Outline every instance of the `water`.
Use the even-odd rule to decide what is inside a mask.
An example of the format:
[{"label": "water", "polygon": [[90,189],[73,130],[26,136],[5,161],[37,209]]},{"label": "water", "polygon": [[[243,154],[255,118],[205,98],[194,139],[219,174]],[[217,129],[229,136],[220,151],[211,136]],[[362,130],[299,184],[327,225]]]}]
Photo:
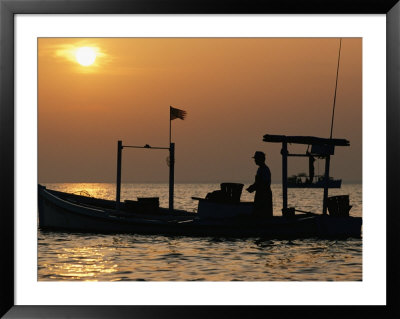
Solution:
[{"label": "water", "polygon": [[[305,239],[291,240],[264,240],[257,238],[242,239],[220,238],[171,237],[127,234],[88,234],[42,231],[38,231],[38,280],[57,281],[238,281],[362,281],[362,239],[332,240]],[[219,189],[219,184],[175,184],[175,208],[196,211],[197,201],[191,200],[192,196],[203,197],[210,191]],[[121,200],[155,196],[159,197],[161,206],[168,207],[168,184],[122,184]],[[289,206],[295,206],[299,209],[320,213],[322,205],[322,189],[289,189]],[[109,199],[115,199],[115,185],[103,183],[70,183],[66,184],[45,184],[48,188],[68,192],[87,191],[94,197]],[[341,189],[330,189],[330,195],[350,194],[351,214],[353,216],[362,216],[362,191],[361,184],[344,184]],[[275,216],[280,214],[282,193],[280,185],[276,184],[272,186]],[[243,191],[242,200],[251,201],[254,195]]]}]

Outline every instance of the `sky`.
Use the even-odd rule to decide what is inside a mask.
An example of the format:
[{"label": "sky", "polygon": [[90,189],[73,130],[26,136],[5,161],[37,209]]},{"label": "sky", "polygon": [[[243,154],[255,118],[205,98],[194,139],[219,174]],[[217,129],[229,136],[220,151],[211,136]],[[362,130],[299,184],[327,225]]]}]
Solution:
[{"label": "sky", "polygon": [[[253,180],[257,169],[252,157],[255,151],[266,152],[266,163],[270,167],[273,182],[281,183],[281,144],[262,142],[264,134],[295,135],[308,135],[329,138],[330,134],[340,42],[339,38],[38,38],[38,183],[87,182],[116,182],[117,141],[122,139],[123,145],[169,147],[169,106],[187,111],[185,120],[176,119],[172,121],[172,140],[175,144],[175,182],[248,182]],[[331,161],[331,176],[347,182],[362,182],[362,38],[342,38],[333,132],[333,138],[344,138],[350,141],[350,147],[337,147]],[[122,182],[167,182],[169,171],[167,164],[168,150],[124,149],[122,156]],[[308,172],[308,160],[304,158],[289,158],[289,175]],[[289,146],[289,153],[305,153],[307,146]],[[324,163],[318,160],[315,164],[315,174],[324,174]],[[79,55],[79,48],[89,48],[89,54]]]}]

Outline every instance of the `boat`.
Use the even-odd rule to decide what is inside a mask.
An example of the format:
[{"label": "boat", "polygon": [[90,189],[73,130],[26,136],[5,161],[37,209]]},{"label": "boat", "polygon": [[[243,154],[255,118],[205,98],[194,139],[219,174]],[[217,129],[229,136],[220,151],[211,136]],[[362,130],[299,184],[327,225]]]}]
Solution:
[{"label": "boat", "polygon": [[[336,146],[350,146],[349,141],[342,139],[324,138],[305,136],[266,135],[262,136],[264,142],[275,143],[282,143],[281,153],[282,157],[282,214],[263,218],[253,214],[253,202],[244,202],[240,200],[243,184],[235,183],[221,183],[221,189],[212,191],[203,198],[191,197],[198,202],[197,212],[191,212],[174,208],[174,158],[175,144],[170,142],[170,147],[133,146],[125,145],[119,140],[117,144],[117,169],[116,200],[99,199],[91,197],[86,194],[72,194],[48,189],[44,186],[38,185],[39,228],[44,229],[83,232],[151,234],[174,236],[208,236],[239,237],[284,238],[304,238],[309,237],[326,238],[361,237],[362,218],[350,216],[349,212],[351,208],[348,195],[328,197],[330,160]],[[123,148],[166,149],[170,151],[169,162],[169,208],[160,207],[159,198],[155,197],[121,201],[121,170],[122,152]],[[325,174],[323,178],[323,203],[322,214],[302,211],[288,205],[288,156],[310,156],[310,155],[325,159]],[[311,151],[304,154],[289,153],[288,144],[308,145],[307,150],[311,145]]]},{"label": "boat", "polygon": [[[294,175],[288,178],[288,188],[324,188],[325,184],[324,176],[320,175],[321,176],[316,176],[317,180],[315,181],[310,181],[310,179],[304,174],[297,174],[299,175]],[[330,176],[327,184],[329,188],[341,188],[342,180],[340,179],[334,179]]]},{"label": "boat", "polygon": [[253,216],[253,202],[240,202],[240,195],[243,184],[233,183],[221,183],[221,189],[207,194],[204,198],[191,197],[199,202],[197,212],[160,207],[158,197],[127,200],[121,202],[90,197],[89,194],[73,194],[49,189],[42,185],[38,185],[39,228],[43,230],[58,230],[72,232],[109,233],[125,233],[151,235],[182,236],[202,236],[240,238],[246,237],[269,238],[336,238],[361,237],[361,217],[353,217],[340,211],[340,206],[334,214],[326,215],[298,211],[293,208],[282,211],[282,215],[269,218],[262,218]]},{"label": "boat", "polygon": [[[115,201],[94,198],[76,194],[66,193],[48,189],[40,184],[38,188],[39,226],[42,230],[54,230],[97,233],[125,233],[176,236],[207,236],[279,238],[298,238],[317,237],[321,238],[342,237],[360,237],[361,219],[357,217],[334,217],[307,213],[295,215],[290,217],[276,216],[266,219],[253,218],[245,209],[243,213],[230,218],[226,218],[205,216],[199,217],[197,213],[180,210],[171,211],[167,208],[160,208],[147,213],[139,208],[135,211],[125,202],[121,203],[120,210],[115,209]],[[213,209],[234,207],[234,203],[223,203],[205,199],[199,199],[200,205],[206,204]],[[242,203],[238,205],[251,206],[251,204]]]}]

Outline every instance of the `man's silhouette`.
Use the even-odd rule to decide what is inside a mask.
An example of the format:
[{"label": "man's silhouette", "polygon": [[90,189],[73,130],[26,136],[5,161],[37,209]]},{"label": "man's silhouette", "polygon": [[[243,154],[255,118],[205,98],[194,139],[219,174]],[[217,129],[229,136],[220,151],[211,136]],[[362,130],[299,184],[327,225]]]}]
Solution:
[{"label": "man's silhouette", "polygon": [[269,168],[265,163],[265,153],[258,151],[256,151],[253,157],[255,162],[259,167],[255,178],[255,182],[246,189],[249,193],[256,191],[254,199],[254,214],[259,217],[273,217],[273,210],[271,184],[271,173]]},{"label": "man's silhouette", "polygon": [[311,154],[307,152],[307,153],[309,157],[309,178],[307,182],[310,183],[312,183],[314,178],[314,165],[315,159]]}]

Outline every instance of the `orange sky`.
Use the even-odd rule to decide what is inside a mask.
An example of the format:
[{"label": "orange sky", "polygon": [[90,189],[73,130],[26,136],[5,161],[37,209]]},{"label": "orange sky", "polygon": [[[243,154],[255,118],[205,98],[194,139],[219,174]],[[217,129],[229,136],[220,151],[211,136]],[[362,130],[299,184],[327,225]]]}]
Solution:
[{"label": "orange sky", "polygon": [[[318,39],[306,38],[166,38],[40,38],[38,44],[39,182],[115,182],[117,140],[121,139],[125,145],[137,145],[168,146],[169,132],[169,105],[186,110],[188,114],[184,121],[177,119],[172,122],[173,140],[176,144],[175,182],[247,182],[253,180],[257,168],[251,158],[256,150],[265,151],[274,182],[281,182],[281,166],[280,145],[262,142],[263,134],[310,135],[329,138],[336,74],[339,40],[335,38]],[[350,147],[337,148],[331,162],[332,175],[345,181],[361,181],[362,165],[362,39],[343,38],[342,45],[333,137],[350,139]],[[167,151],[126,149],[123,151],[122,182],[168,182]],[[94,64],[86,67],[80,65],[74,57],[75,50],[83,46],[95,48],[98,55]],[[308,171],[308,160],[289,158],[289,175]],[[315,171],[323,175],[323,163],[315,163]],[[306,146],[291,150],[305,151]]]}]

